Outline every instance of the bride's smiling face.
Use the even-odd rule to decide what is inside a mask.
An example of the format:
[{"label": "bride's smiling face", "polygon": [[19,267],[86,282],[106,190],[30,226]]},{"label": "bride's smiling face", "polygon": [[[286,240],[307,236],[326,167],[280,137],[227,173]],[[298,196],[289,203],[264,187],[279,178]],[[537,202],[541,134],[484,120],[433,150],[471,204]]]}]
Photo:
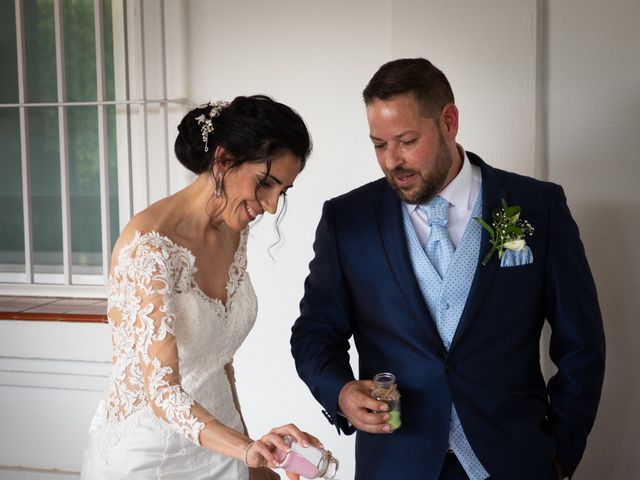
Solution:
[{"label": "bride's smiling face", "polygon": [[286,191],[293,186],[294,181],[301,169],[301,160],[289,151],[284,151],[277,154],[272,160],[268,174],[266,162],[255,163],[251,162],[246,162],[235,168],[231,169],[224,175],[222,199],[225,205],[221,213],[223,221],[233,230],[242,231],[248,224],[266,211],[271,214],[276,214],[280,197],[286,195]]}]

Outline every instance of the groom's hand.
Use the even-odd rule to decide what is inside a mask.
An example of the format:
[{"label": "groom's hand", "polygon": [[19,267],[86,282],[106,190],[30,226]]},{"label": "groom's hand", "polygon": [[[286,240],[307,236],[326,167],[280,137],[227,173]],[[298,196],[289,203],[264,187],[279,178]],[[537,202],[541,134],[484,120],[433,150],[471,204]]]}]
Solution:
[{"label": "groom's hand", "polygon": [[385,423],[390,417],[386,412],[388,409],[388,405],[371,397],[371,393],[374,387],[373,380],[350,381],[341,389],[338,400],[338,404],[342,414],[348,419],[351,424],[359,430],[371,433],[391,433],[391,429],[389,425]]}]

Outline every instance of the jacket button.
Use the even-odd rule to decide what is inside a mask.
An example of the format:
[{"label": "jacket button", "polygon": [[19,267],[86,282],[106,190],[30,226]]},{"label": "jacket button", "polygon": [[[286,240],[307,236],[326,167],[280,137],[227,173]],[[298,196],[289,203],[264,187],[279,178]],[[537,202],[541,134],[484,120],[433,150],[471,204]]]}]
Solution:
[{"label": "jacket button", "polygon": [[456,367],[456,366],[455,362],[451,361],[446,361],[445,363],[445,367],[446,371],[450,372],[455,371]]}]

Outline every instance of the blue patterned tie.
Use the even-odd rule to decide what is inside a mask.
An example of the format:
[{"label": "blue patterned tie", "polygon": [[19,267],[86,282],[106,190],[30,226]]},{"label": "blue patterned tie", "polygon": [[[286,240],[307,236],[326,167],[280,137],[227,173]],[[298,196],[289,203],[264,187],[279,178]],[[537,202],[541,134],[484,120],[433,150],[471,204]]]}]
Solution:
[{"label": "blue patterned tie", "polygon": [[448,214],[449,202],[441,196],[435,196],[426,204],[422,206],[427,215],[427,222],[431,230],[428,240],[425,246],[425,253],[442,279],[454,253],[454,248],[448,233]]}]

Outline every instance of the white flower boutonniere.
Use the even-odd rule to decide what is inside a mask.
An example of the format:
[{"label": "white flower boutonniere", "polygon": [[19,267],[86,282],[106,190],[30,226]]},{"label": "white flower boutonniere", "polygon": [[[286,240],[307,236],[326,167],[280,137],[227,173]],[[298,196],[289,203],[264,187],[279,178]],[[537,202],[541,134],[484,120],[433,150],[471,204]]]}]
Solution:
[{"label": "white flower boutonniere", "polygon": [[524,238],[533,234],[534,228],[528,221],[520,219],[521,207],[516,205],[509,206],[506,201],[502,198],[502,206],[492,212],[492,223],[490,225],[480,217],[473,217],[489,234],[490,238],[491,248],[482,260],[482,265],[487,265],[494,252],[498,251],[498,257],[500,260],[506,250],[519,251],[526,247],[526,242]]}]

